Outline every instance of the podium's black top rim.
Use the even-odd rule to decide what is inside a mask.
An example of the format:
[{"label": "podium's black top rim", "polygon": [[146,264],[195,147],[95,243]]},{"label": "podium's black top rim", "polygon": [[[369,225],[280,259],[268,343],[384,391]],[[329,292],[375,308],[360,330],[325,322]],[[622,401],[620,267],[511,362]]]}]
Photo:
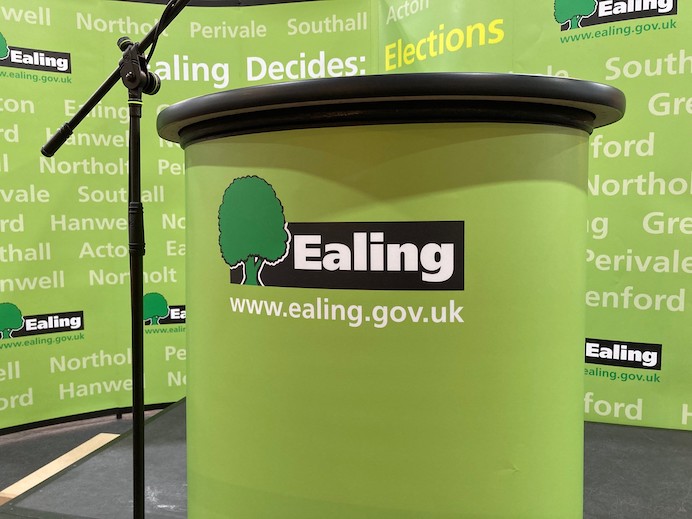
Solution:
[{"label": "podium's black top rim", "polygon": [[337,126],[438,122],[495,122],[549,124],[575,128],[591,133],[593,129],[616,122],[624,116],[626,103],[624,94],[614,87],[594,82],[550,76],[484,73],[427,73],[360,76],[320,79],[248,87],[214,93],[180,102],[165,109],[159,114],[157,124],[159,135],[165,139],[187,145],[193,142],[226,136],[292,129]]}]

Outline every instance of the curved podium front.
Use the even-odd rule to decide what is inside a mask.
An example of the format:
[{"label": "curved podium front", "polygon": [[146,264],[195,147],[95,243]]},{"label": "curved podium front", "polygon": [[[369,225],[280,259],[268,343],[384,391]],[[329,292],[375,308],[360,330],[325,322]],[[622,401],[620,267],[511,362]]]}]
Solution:
[{"label": "curved podium front", "polygon": [[294,519],[582,518],[584,282],[584,242],[588,137],[593,128],[617,121],[625,111],[622,92],[600,84],[552,77],[459,73],[338,78],[247,88],[190,99],[161,112],[159,134],[185,147],[187,171],[188,472],[190,518]]}]

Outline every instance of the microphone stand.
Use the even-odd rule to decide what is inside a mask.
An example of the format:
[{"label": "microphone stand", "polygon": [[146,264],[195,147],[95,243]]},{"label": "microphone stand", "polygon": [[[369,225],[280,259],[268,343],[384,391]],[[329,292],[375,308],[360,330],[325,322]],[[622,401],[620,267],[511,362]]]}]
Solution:
[{"label": "microphone stand", "polygon": [[[145,511],[144,370],[143,278],[143,257],[145,253],[143,206],[141,202],[141,142],[140,123],[142,112],[142,93],[154,95],[160,88],[160,79],[146,69],[159,36],[191,0],[171,0],[166,6],[159,21],[140,43],[134,43],[127,37],[118,39],[118,45],[123,54],[118,66],[75,115],[56,132],[41,149],[43,156],[52,157],[72,134],[77,126],[116,84],[120,79],[128,91],[129,121],[128,228],[130,263],[130,286],[132,342],[132,379],[133,383],[132,400],[133,424],[133,519],[144,519]],[[152,46],[148,57],[144,58],[143,51]]]}]

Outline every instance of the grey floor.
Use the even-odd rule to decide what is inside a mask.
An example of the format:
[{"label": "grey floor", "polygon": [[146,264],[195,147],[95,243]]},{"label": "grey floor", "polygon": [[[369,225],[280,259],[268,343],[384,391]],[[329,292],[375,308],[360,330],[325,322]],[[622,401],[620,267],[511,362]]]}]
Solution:
[{"label": "grey floor", "polygon": [[[127,416],[122,420],[103,418],[0,436],[0,490],[6,487],[100,432],[126,433],[120,439],[38,487],[0,507],[0,519],[129,519],[132,515],[131,488],[131,442],[127,431],[131,424]],[[692,432],[585,423],[584,519],[673,519],[692,518]],[[180,402],[149,418],[146,428],[147,456],[146,518],[151,519],[186,518],[185,403]]]},{"label": "grey floor", "polygon": [[[4,467],[12,463],[6,463],[5,452],[12,452],[13,467],[8,469],[8,473],[26,472],[20,478],[46,463],[79,445],[84,436],[92,437],[100,432],[125,433],[118,439],[49,480],[0,507],[0,519],[32,518],[37,519],[123,519],[132,517],[132,461],[131,420],[107,419],[90,420],[86,425],[87,433],[75,434],[75,424],[64,429],[59,426],[48,428],[45,432],[16,433],[0,439],[0,464],[3,468],[0,478],[0,488],[6,488]],[[148,519],[186,518],[187,514],[185,434],[185,402],[179,402],[147,419],[145,430],[146,487],[145,492],[145,514]],[[57,451],[50,457],[46,456],[49,444],[60,445],[62,452]],[[23,446],[22,435],[29,435],[28,444]],[[20,464],[25,464],[29,467],[22,472]]]}]

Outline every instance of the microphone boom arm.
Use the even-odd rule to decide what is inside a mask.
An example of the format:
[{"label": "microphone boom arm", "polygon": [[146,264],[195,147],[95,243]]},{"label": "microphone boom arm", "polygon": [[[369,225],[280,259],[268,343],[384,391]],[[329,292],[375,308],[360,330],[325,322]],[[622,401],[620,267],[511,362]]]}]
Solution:
[{"label": "microphone boom arm", "polygon": [[[119,66],[110,75],[97,89],[87,101],[75,114],[71,119],[60,127],[41,149],[41,153],[47,157],[52,157],[67,140],[82,121],[116,84],[122,78]],[[159,34],[163,32],[191,0],[171,0],[164,12],[168,12],[168,16],[163,16],[138,45],[140,51],[143,52],[155,42]]]}]

